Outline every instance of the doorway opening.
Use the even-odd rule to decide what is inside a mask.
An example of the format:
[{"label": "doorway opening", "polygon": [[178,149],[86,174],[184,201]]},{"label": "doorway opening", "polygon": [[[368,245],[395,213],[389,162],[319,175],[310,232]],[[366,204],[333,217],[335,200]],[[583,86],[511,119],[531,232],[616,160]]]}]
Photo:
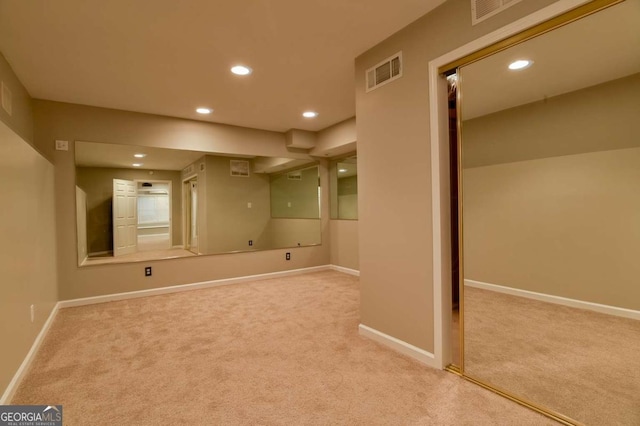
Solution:
[{"label": "doorway opening", "polygon": [[451,215],[450,222],[451,242],[450,246],[451,264],[451,305],[452,309],[451,326],[451,366],[455,369],[461,366],[461,354],[462,346],[461,342],[460,293],[460,275],[459,271],[460,251],[460,245],[459,238],[460,234],[459,175],[459,167],[458,169],[460,151],[459,147],[458,110],[458,77],[457,70],[453,70],[446,74],[448,95],[447,99],[448,109],[449,160],[450,198],[450,209]]},{"label": "doorway opening", "polygon": [[154,180],[152,181],[137,181],[137,241],[138,251],[167,250],[172,248],[172,231],[171,226],[172,222],[171,195],[171,181],[166,181]]},{"label": "doorway opening", "polygon": [[197,176],[195,176],[183,181],[183,219],[184,227],[183,231],[184,239],[184,248],[189,251],[195,254],[199,254],[198,230],[198,187]]}]

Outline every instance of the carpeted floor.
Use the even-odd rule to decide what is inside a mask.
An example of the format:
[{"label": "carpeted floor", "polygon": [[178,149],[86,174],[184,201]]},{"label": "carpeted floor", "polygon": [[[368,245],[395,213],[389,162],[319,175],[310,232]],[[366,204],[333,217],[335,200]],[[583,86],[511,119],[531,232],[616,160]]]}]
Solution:
[{"label": "carpeted floor", "polygon": [[176,425],[308,425],[312,424],[375,425],[534,425],[556,424],[546,418],[449,373],[429,368],[358,335],[359,282],[357,278],[336,272],[328,271],[316,273],[201,290],[66,309],[60,311],[29,372],[11,403],[18,404],[63,404],[65,425]]},{"label": "carpeted floor", "polygon": [[555,410],[588,425],[640,425],[640,321],[557,305],[466,286],[464,320],[465,349],[464,366],[468,375]]}]

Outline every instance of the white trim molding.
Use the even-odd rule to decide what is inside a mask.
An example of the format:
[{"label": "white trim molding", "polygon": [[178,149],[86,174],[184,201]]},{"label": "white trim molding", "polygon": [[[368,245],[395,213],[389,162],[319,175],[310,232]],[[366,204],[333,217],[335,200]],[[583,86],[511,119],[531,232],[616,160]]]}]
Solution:
[{"label": "white trim molding", "polygon": [[18,387],[26,374],[34,359],[56,316],[59,309],[59,302],[54,305],[54,306],[43,326],[34,341],[29,351],[8,385],[0,399],[0,405],[6,405],[10,403]]},{"label": "white trim molding", "polygon": [[135,298],[145,297],[194,290],[247,282],[296,275],[313,272],[331,270],[330,265],[323,265],[314,267],[268,273],[239,277],[215,280],[190,284],[186,284],[164,287],[121,293],[61,301],[59,302],[60,308],[64,308],[81,306]]},{"label": "white trim molding", "polygon": [[430,367],[436,367],[434,354],[389,335],[367,326],[363,324],[359,324],[359,334],[364,337],[368,338],[392,349],[397,352],[401,353],[414,359]]},{"label": "white trim molding", "polygon": [[330,266],[329,264],[329,268],[335,271],[355,276],[360,276],[360,271],[358,270],[353,269],[340,266],[331,264]]},{"label": "white trim molding", "polygon": [[446,367],[444,357],[445,334],[451,331],[443,328],[450,322],[444,320],[445,315],[451,315],[451,309],[442,298],[443,290],[442,273],[441,268],[443,256],[451,256],[446,253],[442,253],[442,245],[443,237],[442,233],[441,202],[443,195],[441,177],[442,172],[440,167],[441,155],[441,146],[448,146],[447,121],[440,110],[441,104],[446,106],[447,98],[446,85],[442,84],[442,78],[438,72],[439,68],[472,53],[555,17],[584,4],[590,0],[560,0],[516,21],[486,35],[472,41],[430,61],[428,67],[428,75],[430,122],[432,215],[433,248],[432,252],[433,272],[434,346],[435,367],[442,369]]},{"label": "white trim molding", "polygon": [[472,287],[525,298],[569,307],[582,309],[635,320],[640,320],[640,311],[617,307],[579,300],[525,290],[494,284],[472,280],[464,279],[465,286]]}]

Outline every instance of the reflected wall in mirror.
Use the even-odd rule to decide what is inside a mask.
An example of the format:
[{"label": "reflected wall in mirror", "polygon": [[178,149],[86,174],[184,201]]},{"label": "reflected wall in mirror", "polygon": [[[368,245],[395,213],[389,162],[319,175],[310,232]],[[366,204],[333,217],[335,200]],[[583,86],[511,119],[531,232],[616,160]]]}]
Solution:
[{"label": "reflected wall in mirror", "polygon": [[[463,274],[464,374],[517,397],[584,424],[640,424],[640,261],[640,30],[640,0],[625,1],[459,69],[462,115]],[[507,67],[516,60],[530,60],[530,65],[514,72]]]},{"label": "reflected wall in mirror", "polygon": [[332,161],[330,165],[331,206],[331,219],[354,220],[358,220],[358,197],[357,174],[357,156],[353,154],[345,158]]},{"label": "reflected wall in mirror", "polygon": [[[84,142],[76,142],[76,192],[78,235],[78,258],[81,265],[121,262],[314,245],[320,244],[321,234],[319,195],[319,167],[310,159],[218,156],[201,152]],[[275,214],[280,207],[272,205],[273,193],[292,205],[293,216],[279,216]],[[280,176],[296,176],[303,179],[291,180],[295,185],[281,185]]]}]

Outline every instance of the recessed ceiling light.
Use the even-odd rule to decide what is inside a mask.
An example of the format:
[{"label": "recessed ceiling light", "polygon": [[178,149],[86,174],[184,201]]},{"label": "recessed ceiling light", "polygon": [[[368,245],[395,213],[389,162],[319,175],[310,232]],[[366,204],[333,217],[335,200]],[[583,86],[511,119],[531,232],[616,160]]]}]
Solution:
[{"label": "recessed ceiling light", "polygon": [[302,115],[306,118],[314,118],[318,116],[318,113],[314,111],[304,111]]},{"label": "recessed ceiling light", "polygon": [[140,167],[144,164],[140,163],[133,163],[132,166],[135,167]]},{"label": "recessed ceiling light", "polygon": [[341,173],[343,173],[347,172],[347,169],[339,169],[338,171]]},{"label": "recessed ceiling light", "polygon": [[252,73],[252,69],[246,66],[240,65],[236,65],[231,68],[231,72],[237,75],[242,75],[240,76],[248,75]]},{"label": "recessed ceiling light", "polygon": [[138,153],[134,154],[134,157],[138,158],[142,158],[146,157],[146,154],[142,153]]},{"label": "recessed ceiling light", "polygon": [[196,112],[200,114],[209,114],[213,112],[213,110],[209,108],[208,108],[201,107],[196,109]]},{"label": "recessed ceiling light", "polygon": [[533,61],[527,60],[517,60],[509,64],[508,68],[511,70],[519,70],[527,68],[533,64]]}]

